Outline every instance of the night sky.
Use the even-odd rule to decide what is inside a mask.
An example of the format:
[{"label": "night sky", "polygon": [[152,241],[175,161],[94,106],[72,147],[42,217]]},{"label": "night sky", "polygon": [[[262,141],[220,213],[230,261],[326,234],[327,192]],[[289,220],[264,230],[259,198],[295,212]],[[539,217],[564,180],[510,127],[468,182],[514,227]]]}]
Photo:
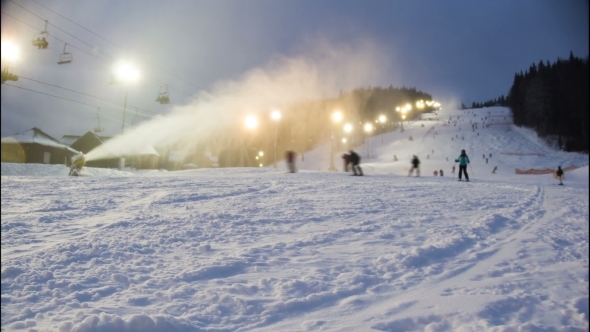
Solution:
[{"label": "night sky", "polygon": [[[293,57],[304,56],[317,44],[357,47],[372,44],[379,54],[379,74],[360,80],[357,85],[412,87],[431,94],[445,105],[486,101],[508,92],[515,72],[526,69],[534,62],[567,58],[571,50],[576,56],[585,57],[589,54],[588,1],[577,0],[559,1],[530,0],[458,1],[421,0],[417,1],[297,1],[293,0],[209,1],[161,1],[149,0],[115,1],[34,0],[16,0],[2,2],[2,42],[11,41],[19,45],[21,57],[8,68],[22,78],[9,84],[81,102],[77,103],[5,85],[1,89],[2,137],[37,126],[58,139],[65,134],[82,134],[97,126],[96,113],[100,105],[101,125],[109,136],[121,131],[121,113],[125,92],[124,86],[108,85],[114,60],[125,58],[137,63],[142,79],[128,88],[128,108],[126,124],[138,124],[146,118],[134,118],[135,106],[145,115],[166,114],[176,106],[191,104],[200,93],[209,91],[222,82],[232,81],[257,68],[265,68],[276,56]],[[49,20],[48,30],[50,34],[76,47],[67,46],[74,58],[73,63],[61,65],[56,64],[65,44],[50,37],[48,50],[39,50],[30,44],[36,30],[45,28],[41,18]],[[171,104],[161,105],[155,102],[161,83],[169,84]],[[334,96],[341,90],[354,88],[355,83],[334,87]],[[84,95],[59,88],[81,91]]]}]

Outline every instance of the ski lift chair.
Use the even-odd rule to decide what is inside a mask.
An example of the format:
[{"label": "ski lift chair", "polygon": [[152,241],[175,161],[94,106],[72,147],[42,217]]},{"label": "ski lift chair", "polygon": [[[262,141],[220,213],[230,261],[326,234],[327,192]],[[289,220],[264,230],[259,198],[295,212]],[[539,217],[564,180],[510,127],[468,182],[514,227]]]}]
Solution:
[{"label": "ski lift chair", "polygon": [[63,52],[60,56],[59,60],[57,63],[61,65],[62,64],[72,63],[73,58],[72,54],[70,52],[66,52],[67,43],[65,43]]},{"label": "ski lift chair", "polygon": [[38,47],[38,49],[45,49],[48,47],[48,43],[47,41],[44,33],[40,33],[35,36],[32,41],[33,46]]},{"label": "ski lift chair", "polygon": [[46,39],[46,38],[48,34],[47,27],[48,22],[49,21],[45,20],[46,24],[45,25],[45,29],[36,35],[35,36],[32,41],[33,46],[38,47],[38,49],[45,49],[48,47],[48,43]]},{"label": "ski lift chair", "polygon": [[163,92],[161,92],[161,88],[160,87],[158,98],[155,100],[161,104],[166,104],[170,103],[169,92],[168,94],[167,88],[167,84],[166,86],[166,90]]}]

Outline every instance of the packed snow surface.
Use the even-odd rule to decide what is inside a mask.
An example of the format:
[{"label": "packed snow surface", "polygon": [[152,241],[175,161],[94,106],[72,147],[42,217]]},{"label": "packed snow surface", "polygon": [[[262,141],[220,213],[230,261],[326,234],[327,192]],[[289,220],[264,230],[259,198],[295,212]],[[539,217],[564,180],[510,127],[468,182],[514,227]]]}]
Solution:
[{"label": "packed snow surface", "polygon": [[[589,251],[588,155],[553,151],[529,131],[512,126],[506,108],[486,108],[467,111],[442,111],[426,120],[405,123],[406,132],[395,131],[372,137],[356,149],[363,158],[364,177],[354,177],[342,172],[327,172],[329,152],[327,143],[304,155],[297,174],[286,173],[284,167],[207,169],[172,172],[126,172],[86,168],[84,177],[67,177],[68,169],[60,165],[34,165],[2,164],[1,201],[1,238],[2,258],[1,283],[2,330],[43,331],[528,331],[588,331]],[[559,165],[581,167],[566,174],[563,187],[550,175],[517,175],[514,168],[554,168]],[[462,148],[472,160],[468,170],[471,182],[458,182],[451,169]],[[421,177],[407,177],[411,156],[415,154],[421,158]],[[444,176],[432,176],[434,170],[444,169]],[[341,168],[340,151],[335,157],[336,166]],[[472,129],[470,122],[479,122],[478,129]]]}]

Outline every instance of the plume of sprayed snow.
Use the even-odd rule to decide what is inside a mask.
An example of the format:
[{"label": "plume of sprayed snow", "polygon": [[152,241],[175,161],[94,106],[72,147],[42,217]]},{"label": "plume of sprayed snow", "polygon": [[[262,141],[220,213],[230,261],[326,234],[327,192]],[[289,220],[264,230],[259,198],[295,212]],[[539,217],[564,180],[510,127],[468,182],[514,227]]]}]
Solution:
[{"label": "plume of sprayed snow", "polygon": [[154,118],[110,140],[85,155],[87,160],[105,159],[139,152],[148,145],[161,146],[172,144],[187,146],[205,138],[215,130],[222,128],[240,128],[246,115],[266,117],[271,109],[284,107],[292,103],[334,96],[341,89],[348,89],[377,81],[386,69],[385,52],[380,52],[375,44],[365,41],[358,44],[334,46],[326,43],[317,43],[308,54],[293,57],[275,56],[266,67],[253,69],[244,74],[240,79],[217,83],[210,92],[200,92],[198,101],[193,104],[175,107],[168,115]]}]

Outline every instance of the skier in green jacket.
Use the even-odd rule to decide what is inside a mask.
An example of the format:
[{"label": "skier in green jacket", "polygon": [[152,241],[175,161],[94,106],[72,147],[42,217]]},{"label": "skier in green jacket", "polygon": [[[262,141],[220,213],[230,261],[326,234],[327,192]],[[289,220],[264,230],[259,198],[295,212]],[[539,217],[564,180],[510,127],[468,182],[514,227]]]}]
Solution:
[{"label": "skier in green jacket", "polygon": [[461,152],[460,156],[456,159],[455,158],[455,162],[459,162],[459,172],[458,177],[459,175],[459,181],[463,180],[462,179],[462,174],[464,174],[467,182],[468,180],[469,182],[469,177],[467,173],[467,166],[470,162],[469,158],[466,154],[464,148]]}]

